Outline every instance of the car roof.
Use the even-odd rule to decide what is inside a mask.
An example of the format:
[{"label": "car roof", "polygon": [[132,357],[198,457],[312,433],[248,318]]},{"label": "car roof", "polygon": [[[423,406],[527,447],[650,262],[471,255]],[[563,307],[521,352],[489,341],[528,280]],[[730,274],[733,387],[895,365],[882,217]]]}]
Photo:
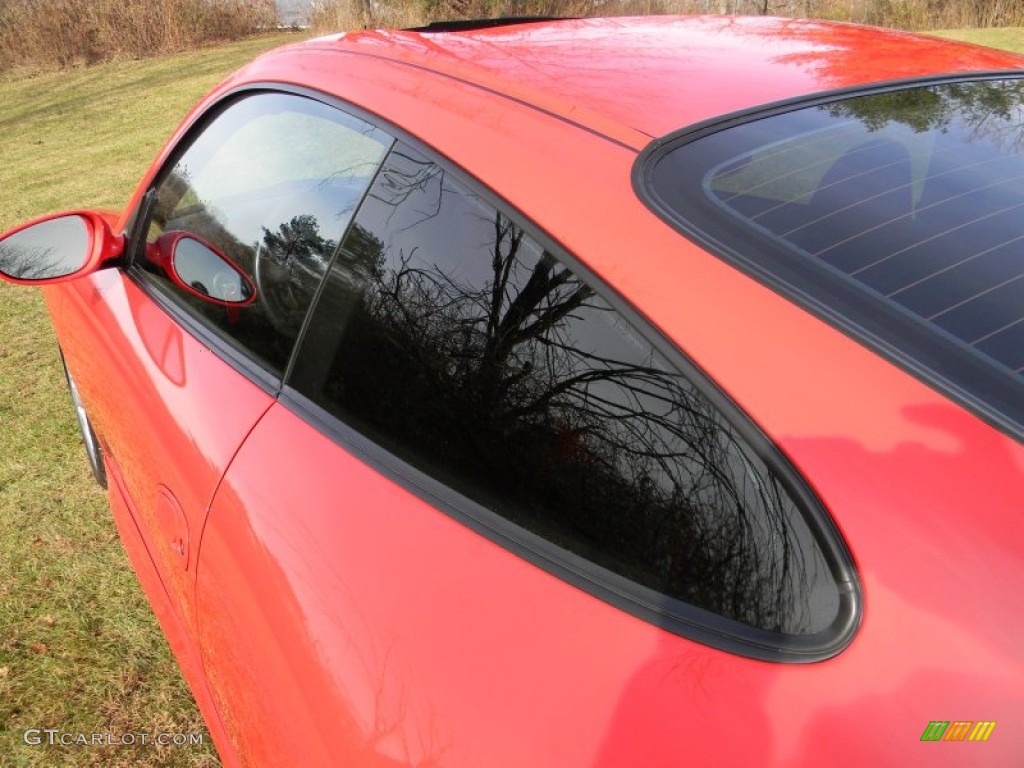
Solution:
[{"label": "car roof", "polygon": [[324,48],[386,59],[462,80],[526,103],[630,145],[723,114],[801,95],[890,80],[976,71],[1024,69],[1024,56],[922,35],[847,24],[778,18],[710,16],[678,17],[655,16],[558,20],[457,31],[362,31],[314,39],[298,46]]}]

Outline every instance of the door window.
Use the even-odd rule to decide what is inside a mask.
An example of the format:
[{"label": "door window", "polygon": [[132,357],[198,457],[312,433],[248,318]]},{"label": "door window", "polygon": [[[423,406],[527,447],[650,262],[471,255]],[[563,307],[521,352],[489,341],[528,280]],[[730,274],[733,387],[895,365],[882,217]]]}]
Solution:
[{"label": "door window", "polygon": [[[354,212],[392,141],[386,133],[344,112],[308,98],[284,93],[261,93],[234,100],[200,131],[156,185],[153,210],[146,234],[146,246],[138,262],[156,285],[221,338],[278,376],[283,372],[314,294]],[[172,280],[165,266],[169,255],[161,252],[177,233],[190,233],[233,262],[255,285],[255,299],[241,306],[209,301]]]}]

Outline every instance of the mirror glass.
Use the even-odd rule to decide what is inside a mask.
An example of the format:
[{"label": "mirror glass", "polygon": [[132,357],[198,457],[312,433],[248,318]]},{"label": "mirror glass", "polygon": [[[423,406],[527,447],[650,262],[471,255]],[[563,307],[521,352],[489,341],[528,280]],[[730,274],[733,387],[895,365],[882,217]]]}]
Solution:
[{"label": "mirror glass", "polygon": [[43,280],[69,276],[81,269],[88,260],[92,246],[91,227],[83,216],[72,214],[43,221],[14,233],[0,240],[0,271],[7,277],[24,280]]},{"label": "mirror glass", "polygon": [[178,277],[184,284],[203,296],[226,303],[245,303],[252,297],[253,291],[251,284],[223,257],[196,239],[184,237],[176,242],[172,256],[172,266]]}]

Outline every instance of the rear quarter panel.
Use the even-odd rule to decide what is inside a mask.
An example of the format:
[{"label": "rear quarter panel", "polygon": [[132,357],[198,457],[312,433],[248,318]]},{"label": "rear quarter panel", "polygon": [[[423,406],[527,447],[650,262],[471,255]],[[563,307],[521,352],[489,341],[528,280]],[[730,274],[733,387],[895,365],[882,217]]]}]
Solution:
[{"label": "rear quarter panel", "polygon": [[[326,54],[304,56],[301,69],[256,64],[248,77],[303,81],[393,120],[482,179],[583,260],[713,377],[803,471],[833,514],[858,563],[866,599],[861,630],[847,650],[829,661],[802,666],[755,662],[704,647],[623,614],[479,538],[276,405],[242,450],[212,511],[198,584],[202,642],[216,654],[206,665],[236,739],[246,740],[252,764],[283,759],[308,763],[490,765],[838,764],[1006,764],[1024,753],[1024,601],[1014,586],[1024,582],[1024,448],[845,336],[680,237],[645,209],[628,186],[634,153],[547,116],[454,81],[426,78],[397,65]],[[933,719],[997,720],[995,735],[985,744],[921,744],[920,735]],[[257,701],[245,695],[250,690],[274,690]],[[233,641],[244,632],[252,647]]]}]

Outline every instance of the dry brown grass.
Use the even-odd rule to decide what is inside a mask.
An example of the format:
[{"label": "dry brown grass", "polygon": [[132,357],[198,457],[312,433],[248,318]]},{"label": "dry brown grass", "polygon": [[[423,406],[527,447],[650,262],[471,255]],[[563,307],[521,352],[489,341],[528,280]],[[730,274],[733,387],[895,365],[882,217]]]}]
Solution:
[{"label": "dry brown grass", "polygon": [[92,63],[113,58],[139,58],[150,55],[183,51],[216,41],[234,40],[276,26],[276,17],[273,0],[0,0],[0,71],[19,69],[46,69]]},{"label": "dry brown grass", "polygon": [[675,14],[740,14],[785,16],[828,19],[909,29],[1014,26],[1024,25],[1024,4],[1019,0],[317,0],[311,19],[312,28],[322,31],[375,27],[398,27],[419,25],[438,20],[483,17],[544,15],[567,16]]},{"label": "dry brown grass", "polygon": [[[119,58],[133,58],[191,50],[211,42],[234,40],[276,26],[275,0],[0,0],[0,79],[9,79],[12,73],[68,67]],[[315,0],[310,22],[316,32],[375,27],[408,27],[438,20],[483,17],[546,15],[564,16],[728,13],[822,18],[910,29],[969,28],[1024,25],[1023,0]]]}]

